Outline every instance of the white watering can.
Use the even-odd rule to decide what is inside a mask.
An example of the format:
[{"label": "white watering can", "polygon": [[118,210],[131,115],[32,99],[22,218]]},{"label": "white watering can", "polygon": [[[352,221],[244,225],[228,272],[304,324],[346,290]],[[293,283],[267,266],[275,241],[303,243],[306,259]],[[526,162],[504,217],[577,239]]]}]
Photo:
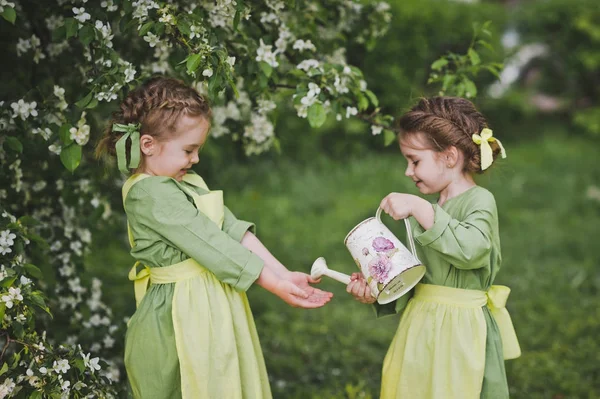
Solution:
[{"label": "white watering can", "polygon": [[[368,283],[372,294],[379,304],[387,304],[397,299],[406,293],[418,283],[425,274],[426,268],[420,261],[417,256],[410,226],[408,220],[404,219],[410,250],[405,247],[400,241],[381,221],[381,208],[377,209],[376,216],[363,221],[353,228],[343,241]],[[311,277],[317,279],[324,275],[347,285],[350,281],[351,276],[329,269],[324,258],[320,257],[313,264],[311,270]]]}]

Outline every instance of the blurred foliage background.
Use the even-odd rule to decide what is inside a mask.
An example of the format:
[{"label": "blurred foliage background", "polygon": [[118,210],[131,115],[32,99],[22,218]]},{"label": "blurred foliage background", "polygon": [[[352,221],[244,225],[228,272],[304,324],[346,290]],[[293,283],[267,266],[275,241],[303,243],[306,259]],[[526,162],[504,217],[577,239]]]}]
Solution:
[{"label": "blurred foliage background", "polygon": [[[600,9],[596,0],[493,1],[405,0],[391,2],[394,18],[389,33],[368,53],[348,48],[349,61],[363,69],[370,88],[378,95],[384,111],[397,116],[413,104],[418,97],[437,94],[439,87],[427,84],[431,63],[449,51],[464,52],[472,37],[472,24],[490,20],[494,51],[484,55],[506,65],[500,77],[482,73],[477,78],[479,93],[476,102],[507,149],[508,158],[498,163],[479,183],[493,191],[498,202],[504,262],[496,282],[513,288],[508,304],[524,352],[521,358],[506,363],[512,397],[528,399],[600,398],[600,250],[596,243],[600,221],[600,166],[595,158],[600,147]],[[324,256],[332,268],[351,274],[356,268],[342,241],[347,233],[358,222],[373,215],[381,198],[393,191],[417,193],[403,174],[406,165],[394,144],[385,147],[383,135],[371,136],[369,127],[360,121],[328,122],[322,128],[314,130],[291,109],[279,113],[276,130],[288,133],[281,138],[281,151],[246,159],[240,149],[226,140],[212,140],[205,148],[196,169],[213,188],[224,189],[227,205],[241,218],[257,222],[259,237],[288,268],[308,272],[315,258]],[[324,280],[321,287],[336,293],[332,302],[322,309],[311,311],[294,310],[257,287],[249,291],[275,398],[378,398],[382,360],[397,326],[398,317],[375,319],[372,309],[353,300],[336,281]],[[133,289],[126,276],[132,260],[128,253],[124,219],[115,225],[99,227],[88,263],[91,277],[102,278],[107,302],[118,316],[127,317],[134,312]],[[386,223],[402,237],[402,226],[390,219]]]}]

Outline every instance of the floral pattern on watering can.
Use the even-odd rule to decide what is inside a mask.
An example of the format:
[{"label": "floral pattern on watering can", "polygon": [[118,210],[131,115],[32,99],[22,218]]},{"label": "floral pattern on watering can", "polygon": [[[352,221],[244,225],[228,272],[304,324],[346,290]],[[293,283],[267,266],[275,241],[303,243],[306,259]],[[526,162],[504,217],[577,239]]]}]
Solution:
[{"label": "floral pattern on watering can", "polygon": [[411,250],[407,249],[400,241],[380,220],[381,209],[378,209],[376,216],[359,223],[347,236],[344,242],[366,279],[373,294],[380,304],[388,303],[403,295],[418,283],[425,273],[425,268],[417,258],[409,223],[405,218],[407,234]]}]

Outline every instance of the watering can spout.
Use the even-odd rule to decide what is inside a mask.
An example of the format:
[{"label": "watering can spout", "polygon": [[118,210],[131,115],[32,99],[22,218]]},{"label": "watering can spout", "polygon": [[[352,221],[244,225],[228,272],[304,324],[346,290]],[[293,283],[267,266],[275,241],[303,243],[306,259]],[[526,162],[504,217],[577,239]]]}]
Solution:
[{"label": "watering can spout", "polygon": [[315,279],[319,279],[324,275],[329,277],[344,284],[349,284],[351,280],[349,276],[345,274],[329,269],[326,262],[325,258],[321,257],[315,260],[311,268],[311,278]]}]

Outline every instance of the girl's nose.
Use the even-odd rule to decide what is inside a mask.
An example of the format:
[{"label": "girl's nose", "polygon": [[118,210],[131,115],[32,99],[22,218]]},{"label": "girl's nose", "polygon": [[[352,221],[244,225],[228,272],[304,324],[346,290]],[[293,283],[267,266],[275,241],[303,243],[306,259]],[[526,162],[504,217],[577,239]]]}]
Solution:
[{"label": "girl's nose", "polygon": [[199,161],[199,154],[196,152],[194,152],[194,154],[191,160],[192,165],[193,164],[197,164]]},{"label": "girl's nose", "polygon": [[413,175],[413,171],[411,166],[410,163],[409,164],[406,169],[405,172],[405,176],[410,177]]}]

